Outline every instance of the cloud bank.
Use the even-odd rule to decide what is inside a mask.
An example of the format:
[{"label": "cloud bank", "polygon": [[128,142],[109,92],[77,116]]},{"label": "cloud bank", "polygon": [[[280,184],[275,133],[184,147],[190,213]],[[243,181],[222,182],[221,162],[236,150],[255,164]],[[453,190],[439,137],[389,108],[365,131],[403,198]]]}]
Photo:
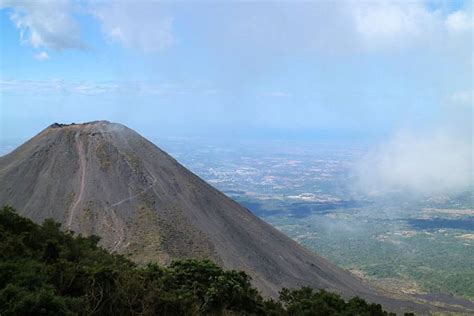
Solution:
[{"label": "cloud bank", "polygon": [[295,51],[299,52],[338,53],[392,51],[412,47],[422,47],[431,46],[443,49],[447,46],[463,44],[458,42],[456,38],[460,34],[469,43],[469,33],[472,33],[472,11],[469,4],[459,10],[451,11],[443,6],[430,7],[427,1],[418,0],[410,1],[375,0],[343,0],[339,1],[293,2],[237,3],[225,5],[220,4],[210,9],[210,15],[204,23],[210,23],[215,31],[211,40],[218,38],[221,45],[228,45],[238,51],[249,49],[270,50],[282,53]]},{"label": "cloud bank", "polygon": [[[82,41],[77,16],[82,14],[94,16],[99,22],[105,38],[126,48],[146,53],[155,53],[170,48],[176,41],[174,31],[174,25],[189,25],[189,29],[202,39],[208,36],[222,46],[229,45],[233,48],[267,50],[328,51],[332,53],[357,50],[368,51],[393,49],[431,44],[441,47],[460,44],[456,39],[461,33],[466,42],[472,34],[472,7],[468,1],[466,7],[453,11],[446,10],[441,0],[436,7],[430,7],[427,1],[418,0],[408,1],[376,0],[366,1],[354,0],[303,2],[296,3],[278,2],[253,3],[245,2],[189,3],[196,8],[196,13],[187,19],[175,20],[170,12],[182,9],[182,3],[177,4],[157,1],[86,1],[58,0],[52,1],[0,0],[0,8],[12,8],[11,19],[20,31],[22,40],[33,47],[53,50],[82,49],[86,46]],[[200,32],[208,32],[213,34],[197,34]]]},{"label": "cloud bank", "polygon": [[440,130],[430,135],[419,135],[407,132],[399,133],[387,142],[370,151],[358,164],[356,170],[358,178],[357,187],[368,194],[378,194],[396,191],[427,194],[440,193],[452,193],[461,192],[472,188],[474,176],[473,169],[473,157],[472,136],[460,135]]},{"label": "cloud bank", "polygon": [[[37,95],[44,94],[49,96],[53,93],[62,93],[74,95],[92,95],[90,96],[115,94],[124,95],[148,95],[155,96],[178,95],[187,94],[191,89],[195,94],[198,90],[201,94],[218,93],[214,90],[199,90],[199,87],[184,87],[170,83],[152,83],[144,81],[70,81],[54,79],[50,80],[20,80],[0,79],[0,93],[5,92],[20,94],[30,94]],[[46,56],[40,56],[37,58],[49,58]]]}]

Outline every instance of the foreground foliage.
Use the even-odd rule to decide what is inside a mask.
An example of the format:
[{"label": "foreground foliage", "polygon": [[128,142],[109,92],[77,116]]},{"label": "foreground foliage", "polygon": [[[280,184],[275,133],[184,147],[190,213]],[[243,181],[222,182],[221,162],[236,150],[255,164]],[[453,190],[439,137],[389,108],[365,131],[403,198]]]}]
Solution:
[{"label": "foreground foliage", "polygon": [[225,271],[210,261],[185,260],[177,261],[166,267],[153,264],[138,266],[123,256],[108,253],[97,245],[98,237],[84,237],[61,231],[59,224],[47,219],[41,226],[18,215],[13,208],[7,206],[0,209],[0,315],[199,315],[365,315],[369,316],[388,315],[379,305],[369,304],[358,297],[345,302],[339,295],[322,291],[316,292],[309,288],[302,288],[298,290],[282,290],[279,302],[263,299],[251,284],[249,276],[243,272]]}]

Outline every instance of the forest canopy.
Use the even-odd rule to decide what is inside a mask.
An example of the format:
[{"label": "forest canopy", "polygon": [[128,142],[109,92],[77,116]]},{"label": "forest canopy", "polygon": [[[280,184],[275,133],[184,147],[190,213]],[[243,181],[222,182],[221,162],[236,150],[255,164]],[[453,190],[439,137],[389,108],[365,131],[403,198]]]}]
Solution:
[{"label": "forest canopy", "polygon": [[336,294],[304,287],[296,290],[282,289],[279,301],[263,298],[251,283],[250,277],[244,272],[224,270],[209,260],[185,260],[175,261],[166,267],[153,263],[146,265],[138,265],[121,255],[109,253],[98,245],[99,238],[95,236],[78,236],[61,230],[60,224],[46,219],[41,226],[19,215],[11,206],[0,208],[0,312],[1,316],[12,315],[348,315],[395,315],[385,312],[379,304],[370,304],[358,297],[346,301]]}]

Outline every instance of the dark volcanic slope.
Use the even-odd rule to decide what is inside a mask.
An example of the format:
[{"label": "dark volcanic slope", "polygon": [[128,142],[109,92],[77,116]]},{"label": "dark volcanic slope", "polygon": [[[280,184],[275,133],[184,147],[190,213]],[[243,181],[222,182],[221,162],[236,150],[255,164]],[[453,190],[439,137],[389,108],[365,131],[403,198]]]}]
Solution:
[{"label": "dark volcanic slope", "polygon": [[16,208],[24,215],[38,222],[50,217],[60,222],[64,227],[85,234],[95,234],[101,236],[103,246],[110,250],[125,253],[141,263],[152,259],[165,263],[174,258],[211,258],[225,267],[247,271],[264,294],[275,296],[280,287],[297,287],[305,285],[337,291],[346,296],[360,295],[369,300],[382,303],[387,308],[399,310],[401,306],[408,309],[424,310],[423,306],[412,302],[391,299],[377,292],[352,275],[338,268],[319,256],[310,252],[252,214],[247,210],[212,187],[182,166],[174,159],[135,132],[121,125],[101,121],[75,125],[52,125],[8,155],[0,158],[0,205],[8,203]]}]

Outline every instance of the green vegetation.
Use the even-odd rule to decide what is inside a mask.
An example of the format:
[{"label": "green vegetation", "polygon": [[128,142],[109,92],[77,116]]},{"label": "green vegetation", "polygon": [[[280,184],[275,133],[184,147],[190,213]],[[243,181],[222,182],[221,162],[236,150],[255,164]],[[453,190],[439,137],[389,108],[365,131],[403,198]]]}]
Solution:
[{"label": "green vegetation", "polygon": [[174,262],[168,268],[153,264],[139,266],[122,256],[108,253],[97,245],[99,240],[96,236],[87,237],[77,236],[60,230],[60,225],[50,220],[38,225],[16,214],[14,209],[8,206],[0,209],[0,315],[147,315],[365,315],[369,316],[392,315],[382,310],[381,305],[369,304],[358,297],[345,302],[339,295],[322,291],[316,292],[309,288],[294,290],[282,289],[279,302],[263,299],[251,285],[249,276],[243,272],[225,271],[210,261],[187,260]]},{"label": "green vegetation", "polygon": [[[342,268],[362,272],[365,278],[393,292],[404,291],[419,293],[446,293],[474,301],[474,272],[471,265],[474,260],[474,240],[459,238],[463,235],[470,236],[472,231],[457,229],[416,229],[400,218],[410,219],[409,214],[398,215],[393,219],[387,219],[374,208],[369,210],[355,210],[335,209],[329,214],[313,213],[302,218],[287,215],[263,216],[265,220],[305,246],[317,252]],[[469,221],[469,217],[459,217],[460,220],[465,219]]]}]

